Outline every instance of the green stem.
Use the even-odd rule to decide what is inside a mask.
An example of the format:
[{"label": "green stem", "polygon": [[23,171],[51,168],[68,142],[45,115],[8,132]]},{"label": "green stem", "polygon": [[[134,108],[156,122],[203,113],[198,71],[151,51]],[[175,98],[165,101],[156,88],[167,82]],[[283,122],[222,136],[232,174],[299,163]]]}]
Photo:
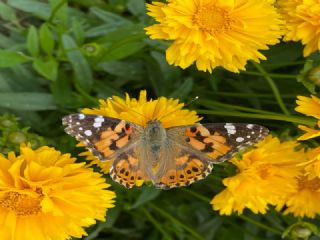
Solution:
[{"label": "green stem", "polygon": [[282,232],[269,226],[255,220],[244,215],[239,215],[238,217],[246,221],[255,225],[260,228],[264,229],[275,234],[282,235]]},{"label": "green stem", "polygon": [[212,200],[210,198],[203,196],[196,192],[190,190],[186,188],[181,188],[182,191],[187,193],[193,196],[198,199],[203,201],[204,202],[208,203]]},{"label": "green stem", "polygon": [[[231,97],[246,98],[246,99],[251,98],[274,98],[274,95],[272,94],[265,94],[247,93],[243,93],[225,92],[214,92],[214,95],[221,96]],[[283,93],[282,98],[288,98],[293,99],[291,98],[296,98],[296,94],[284,94]],[[211,93],[213,92],[208,92],[208,94]]]},{"label": "green stem", "polygon": [[90,104],[97,105],[98,101],[96,98],[92,97],[77,84],[75,84],[75,88],[84,98],[88,100]]},{"label": "green stem", "polygon": [[289,116],[277,114],[254,114],[250,113],[232,112],[222,111],[210,110],[206,110],[200,109],[196,111],[201,114],[205,114],[223,116],[227,116],[245,118],[260,119],[271,120],[275,120],[284,121],[292,123],[301,124],[311,126],[315,126],[316,122],[317,121],[312,119],[306,118]]},{"label": "green stem", "polygon": [[242,232],[247,233],[247,234],[252,236],[254,240],[260,240],[260,239],[262,240],[262,238],[258,237],[257,234],[253,233],[247,229],[242,226],[231,220],[228,219],[230,218],[225,218],[224,221],[231,225],[235,228],[236,228]]},{"label": "green stem", "polygon": [[296,62],[284,63],[264,63],[263,65],[267,67],[284,67],[289,66],[304,65],[305,63],[305,61],[294,61]]},{"label": "green stem", "polygon": [[215,106],[219,107],[232,109],[236,110],[245,111],[256,113],[269,114],[274,114],[273,112],[261,110],[259,109],[250,108],[246,107],[233,105],[219,102],[215,101],[207,100],[198,100],[198,103],[200,103],[200,105],[209,106]]},{"label": "green stem", "polygon": [[251,62],[263,76],[270,86],[280,107],[285,115],[289,116],[290,114],[283,101],[280,95],[280,93],[276,85],[273,80],[265,70],[258,64],[252,61]]},{"label": "green stem", "polygon": [[[269,77],[277,78],[290,79],[296,79],[297,77],[296,75],[292,74],[268,74]],[[264,76],[264,74],[263,73],[248,71],[242,71],[241,74],[251,75],[256,76]]]},{"label": "green stem", "polygon": [[142,210],[151,223],[153,223],[154,226],[162,233],[164,238],[167,239],[174,239],[169,235],[168,235],[166,231],[162,228],[161,224],[159,224],[156,220],[148,211],[145,207],[142,207]]},{"label": "green stem", "polygon": [[194,237],[193,239],[203,240],[204,238],[200,235],[194,230],[188,226],[184,224],[170,214],[165,211],[162,209],[151,203],[148,204],[148,205],[159,213],[165,217],[169,219],[176,224],[177,224],[187,231],[188,232]]}]

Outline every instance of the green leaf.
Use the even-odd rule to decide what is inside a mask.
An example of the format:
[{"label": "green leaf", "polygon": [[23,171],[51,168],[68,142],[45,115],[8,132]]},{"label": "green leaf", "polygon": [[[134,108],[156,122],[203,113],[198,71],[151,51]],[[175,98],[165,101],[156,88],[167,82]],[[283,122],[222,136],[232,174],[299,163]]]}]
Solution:
[{"label": "green leaf", "polygon": [[8,0],[7,3],[11,6],[22,11],[26,12],[31,13],[41,18],[46,20],[49,18],[51,11],[51,9],[49,5],[45,3],[39,2],[41,1],[31,0]]},{"label": "green leaf", "polygon": [[83,26],[83,22],[82,20],[77,18],[73,18],[72,21],[72,31],[78,44],[83,44],[85,36],[84,36],[85,34]]},{"label": "green leaf", "polygon": [[145,204],[154,199],[160,194],[161,190],[153,188],[154,187],[145,187],[142,191],[141,193],[134,204],[130,207],[135,208],[136,208],[140,206]]},{"label": "green leaf", "polygon": [[8,51],[0,49],[0,68],[9,67],[23,63],[31,60],[31,58],[18,52]]},{"label": "green leaf", "polygon": [[129,56],[134,54],[142,49],[146,46],[146,43],[139,41],[134,41],[132,42],[121,42],[110,46],[108,50],[105,53],[102,59],[105,61],[116,60],[122,59]]},{"label": "green leaf", "polygon": [[44,24],[42,24],[39,31],[39,35],[40,45],[44,52],[49,55],[51,56],[54,48],[54,42],[53,35],[48,26],[45,22]]},{"label": "green leaf", "polygon": [[12,22],[16,22],[17,20],[15,12],[10,6],[4,3],[0,2],[0,18],[3,18],[4,20]]},{"label": "green leaf", "polygon": [[136,80],[145,79],[146,77],[144,66],[142,62],[140,61],[129,60],[127,61],[113,61],[101,62],[98,64],[98,68],[110,74],[128,79]]},{"label": "green leaf", "polygon": [[113,32],[120,28],[120,27],[124,25],[120,23],[109,23],[94,27],[93,27],[89,29],[85,32],[85,36],[88,37],[93,37],[104,36],[109,33]]},{"label": "green leaf", "polygon": [[56,108],[52,95],[47,93],[43,93],[19,92],[20,93],[15,92],[13,93],[0,93],[0,107],[2,107],[17,110],[32,111],[47,110],[51,110],[56,109]]},{"label": "green leaf", "polygon": [[76,94],[72,91],[72,87],[71,80],[67,75],[66,73],[62,72],[59,76],[56,81],[51,84],[51,92],[52,92],[56,102],[59,107],[64,109],[72,107],[73,108],[79,108],[81,104],[79,103],[79,99]]},{"label": "green leaf", "polygon": [[33,61],[33,66],[36,71],[41,75],[50,80],[54,81],[57,79],[58,67],[58,62],[54,59],[50,59],[46,61],[43,60],[38,58]]},{"label": "green leaf", "polygon": [[68,35],[64,34],[62,37],[63,46],[66,54],[73,68],[75,74],[75,78],[80,87],[85,90],[89,91],[91,88],[93,84],[93,79],[91,69],[86,59],[78,48],[78,47],[73,39]]},{"label": "green leaf", "polygon": [[91,9],[90,7],[90,12],[95,15],[103,21],[109,23],[126,24],[130,22],[125,18],[121,17],[121,16],[108,11],[102,10],[101,9],[96,7],[92,7]]},{"label": "green leaf", "polygon": [[147,65],[146,66],[148,75],[148,79],[150,80],[154,90],[157,96],[165,96],[166,88],[165,84],[163,84],[164,80],[164,77],[162,72],[159,66],[158,62],[151,57],[146,57],[145,62],[146,60]]},{"label": "green leaf", "polygon": [[28,29],[27,39],[26,46],[27,44],[27,49],[33,57],[37,57],[39,54],[39,42],[37,29],[33,26],[30,26],[29,31]]},{"label": "green leaf", "polygon": [[145,14],[146,13],[145,2],[144,0],[129,0],[127,4],[128,9],[132,14],[136,15],[136,16]]},{"label": "green leaf", "polygon": [[193,79],[191,78],[187,78],[176,90],[169,95],[170,97],[182,99],[186,97],[191,91],[193,86]]}]

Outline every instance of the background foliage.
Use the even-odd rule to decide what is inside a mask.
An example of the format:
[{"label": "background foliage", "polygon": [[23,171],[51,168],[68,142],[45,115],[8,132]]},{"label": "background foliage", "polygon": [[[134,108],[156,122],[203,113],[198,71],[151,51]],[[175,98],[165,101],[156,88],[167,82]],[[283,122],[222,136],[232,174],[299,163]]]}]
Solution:
[{"label": "background foliage", "polygon": [[[248,62],[247,71],[235,74],[217,68],[212,74],[197,71],[194,67],[184,70],[168,65],[165,59],[166,42],[149,40],[142,29],[153,21],[146,17],[145,0],[51,0],[47,1],[33,0],[9,0],[0,2],[0,113],[10,113],[19,117],[22,125],[27,126],[35,133],[43,137],[36,140],[39,145],[46,143],[64,152],[72,152],[75,157],[79,150],[75,148],[75,141],[64,133],[61,124],[61,118],[67,114],[77,112],[79,108],[96,106],[98,98],[105,98],[115,95],[123,96],[126,91],[135,97],[141,89],[147,89],[150,97],[164,96],[177,98],[186,103],[196,96],[200,99],[188,105],[204,117],[204,122],[237,122],[258,123],[268,127],[276,135],[286,140],[298,134],[296,124],[314,125],[313,121],[294,113],[296,95],[308,95],[318,87],[309,81],[310,69],[317,65],[318,54],[312,55],[307,61],[302,56],[302,46],[297,43],[280,43],[264,53],[268,59],[260,64]],[[206,179],[187,188],[180,188],[168,191],[161,191],[148,186],[131,190],[127,190],[115,183],[111,183],[117,195],[116,207],[109,212],[107,221],[96,225],[89,229],[87,240],[94,239],[181,239],[279,239],[286,228],[298,220],[290,216],[282,216],[271,209],[266,215],[255,215],[249,211],[241,216],[220,216],[211,209],[210,200],[214,194],[223,189],[221,180],[234,172],[234,168],[228,163],[223,163]]]}]

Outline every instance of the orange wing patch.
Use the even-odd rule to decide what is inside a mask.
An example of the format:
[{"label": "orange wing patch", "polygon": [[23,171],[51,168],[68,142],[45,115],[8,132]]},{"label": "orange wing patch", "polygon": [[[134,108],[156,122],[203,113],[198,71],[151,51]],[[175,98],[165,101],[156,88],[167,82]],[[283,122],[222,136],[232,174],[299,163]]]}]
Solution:
[{"label": "orange wing patch", "polygon": [[186,140],[192,147],[200,151],[205,153],[211,158],[215,159],[221,156],[222,156],[226,155],[231,149],[231,145],[230,147],[227,143],[227,139],[217,131],[211,133],[208,129],[201,125],[197,125],[189,128],[186,128],[185,133],[187,137]]},{"label": "orange wing patch", "polygon": [[188,153],[182,153],[181,156],[175,158],[176,165],[176,169],[172,169],[168,170],[166,174],[160,179],[158,183],[154,184],[158,187],[163,189],[167,189],[182,186],[187,186],[194,182],[202,179],[209,175],[212,169],[212,164],[204,161],[200,159],[196,156]]},{"label": "orange wing patch", "polygon": [[127,145],[130,139],[130,136],[133,131],[132,127],[123,120],[113,127],[108,127],[108,128],[101,132],[100,137],[99,139],[95,141],[94,145],[97,150],[106,158],[110,156],[119,149]]},{"label": "orange wing patch", "polygon": [[130,151],[130,153],[123,153],[118,157],[115,159],[112,167],[110,170],[110,175],[114,181],[115,181],[128,188],[131,188],[135,186],[135,185],[140,186],[146,178],[141,170],[139,169],[138,164],[139,163],[137,158],[133,152],[134,151]]}]

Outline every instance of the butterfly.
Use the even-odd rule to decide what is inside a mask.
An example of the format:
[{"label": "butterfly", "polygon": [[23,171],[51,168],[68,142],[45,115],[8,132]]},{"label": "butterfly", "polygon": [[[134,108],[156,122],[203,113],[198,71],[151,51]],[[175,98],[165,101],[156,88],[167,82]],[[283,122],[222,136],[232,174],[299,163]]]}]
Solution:
[{"label": "butterfly", "polygon": [[268,129],[262,126],[254,124],[230,123],[214,123],[202,124],[198,123],[193,125],[164,128],[159,120],[152,120],[148,121],[146,127],[125,120],[97,115],[85,114],[72,114],[63,118],[63,125],[66,125],[65,131],[79,141],[83,142],[93,155],[102,161],[113,160],[110,170],[110,175],[113,180],[128,188],[134,187],[139,180],[150,181],[158,188],[167,189],[182,186],[186,186],[205,177],[210,174],[214,164],[219,163],[228,159],[235,153],[243,148],[251,145],[264,138],[269,133]]}]

